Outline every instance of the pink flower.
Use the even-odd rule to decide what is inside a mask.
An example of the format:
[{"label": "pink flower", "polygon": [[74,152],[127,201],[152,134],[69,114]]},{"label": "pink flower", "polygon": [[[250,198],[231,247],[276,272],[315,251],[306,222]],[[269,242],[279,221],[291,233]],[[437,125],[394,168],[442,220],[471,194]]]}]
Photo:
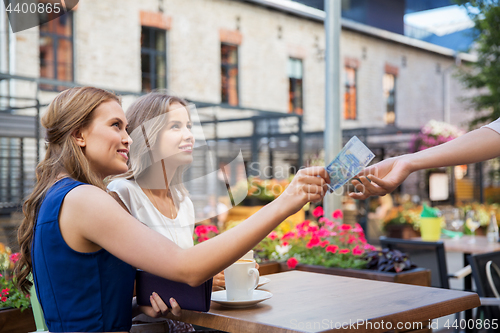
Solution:
[{"label": "pink flower", "polygon": [[272,231],[267,237],[272,240],[276,240],[274,239],[278,238],[278,234],[274,231]]},{"label": "pink flower", "polygon": [[297,265],[298,264],[298,260],[294,257],[292,257],[287,260],[287,265],[290,269],[294,269]]},{"label": "pink flower", "polygon": [[336,210],[332,213],[333,220],[334,219],[341,219],[343,218],[343,214],[342,210],[338,209]]},{"label": "pink flower", "polygon": [[218,233],[219,232],[217,226],[213,225],[207,225],[207,230],[210,232]]},{"label": "pink flower", "polygon": [[199,236],[207,234],[209,231],[208,229],[207,231],[207,226],[205,225],[200,225],[196,227],[195,230],[196,235]]},{"label": "pink flower", "polygon": [[329,241],[327,240],[322,241],[319,245],[319,246],[324,247],[329,244]]},{"label": "pink flower", "polygon": [[204,236],[200,236],[198,239],[198,240],[200,243],[209,239],[208,237]]},{"label": "pink flower", "polygon": [[352,250],[353,255],[357,256],[363,254],[363,250],[358,247],[360,246],[355,246]]},{"label": "pink flower", "polygon": [[20,253],[14,253],[10,255],[10,260],[11,262],[16,263],[20,258]]},{"label": "pink flower", "polygon": [[330,245],[326,247],[325,251],[327,252],[336,253],[339,248],[337,245]]},{"label": "pink flower", "polygon": [[315,236],[313,236],[306,246],[309,250],[310,249],[319,245],[320,244],[320,240],[319,237]]},{"label": "pink flower", "polygon": [[282,243],[282,246],[286,246],[285,247],[289,245],[289,243],[285,241]]},{"label": "pink flower", "polygon": [[319,206],[315,208],[312,213],[314,217],[318,218],[319,217],[324,215],[324,211],[322,207],[320,206]]},{"label": "pink flower", "polygon": [[2,290],[2,292],[4,295],[8,295],[10,290],[9,288],[6,288]]},{"label": "pink flower", "polygon": [[351,225],[346,224],[342,224],[340,227],[341,230],[346,231],[350,230],[352,229]]},{"label": "pink flower", "polygon": [[309,233],[313,233],[317,231],[318,231],[318,227],[314,225],[308,227],[308,231]]},{"label": "pink flower", "polygon": [[345,254],[350,253],[350,250],[346,248],[344,249],[342,249],[338,252],[341,254]]},{"label": "pink flower", "polygon": [[349,235],[349,237],[347,243],[349,244],[353,244],[356,240],[356,239],[353,235]]},{"label": "pink flower", "polygon": [[330,234],[329,230],[325,229],[326,228],[322,228],[317,232],[317,236],[320,237],[324,238],[330,236]]},{"label": "pink flower", "polygon": [[352,231],[357,233],[362,232],[363,232],[363,230],[361,226],[360,227],[359,223],[356,223],[355,226]]},{"label": "pink flower", "polygon": [[364,244],[364,249],[367,250],[371,251],[375,251],[376,249],[375,247],[369,244]]},{"label": "pink flower", "polygon": [[285,233],[282,237],[281,239],[284,240],[292,239],[296,237],[296,234],[292,231]]}]

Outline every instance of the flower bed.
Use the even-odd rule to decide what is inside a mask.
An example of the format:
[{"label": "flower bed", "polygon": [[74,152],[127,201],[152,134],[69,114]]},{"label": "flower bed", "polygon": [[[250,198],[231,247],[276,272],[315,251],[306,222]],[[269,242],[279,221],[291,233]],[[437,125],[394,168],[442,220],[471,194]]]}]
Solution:
[{"label": "flower bed", "polygon": [[0,309],[15,308],[21,308],[21,310],[28,308],[30,305],[30,299],[21,292],[16,286],[15,281],[15,277],[13,273],[14,265],[19,258],[19,253],[11,253],[10,247],[7,247],[0,243]]}]

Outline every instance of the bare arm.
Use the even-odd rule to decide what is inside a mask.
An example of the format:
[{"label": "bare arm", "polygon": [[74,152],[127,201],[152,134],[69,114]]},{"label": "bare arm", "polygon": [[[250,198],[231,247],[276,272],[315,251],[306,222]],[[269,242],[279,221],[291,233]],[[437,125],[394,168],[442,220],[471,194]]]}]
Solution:
[{"label": "bare arm", "polygon": [[324,168],[317,167],[300,170],[292,182],[282,195],[236,227],[210,240],[188,249],[182,249],[166,238],[140,223],[121,208],[119,204],[109,195],[93,186],[80,186],[69,192],[65,199],[59,223],[71,223],[75,226],[71,230],[85,239],[100,246],[122,260],[136,267],[169,279],[187,283],[194,286],[200,284],[220,272],[251,249],[288,216],[296,212],[308,201],[320,201],[327,191],[326,183],[330,180]]},{"label": "bare arm", "polygon": [[[500,156],[500,134],[493,130],[488,128],[481,128],[463,135],[458,138],[444,144],[434,147],[412,154],[403,155],[385,160],[367,168],[359,178],[361,182],[354,180],[352,182],[360,193],[351,193],[350,196],[356,199],[365,199],[373,195],[384,195],[391,192],[395,189],[407,178],[410,173],[419,170],[440,167],[476,163]],[[366,179],[367,175],[372,182]]]}]

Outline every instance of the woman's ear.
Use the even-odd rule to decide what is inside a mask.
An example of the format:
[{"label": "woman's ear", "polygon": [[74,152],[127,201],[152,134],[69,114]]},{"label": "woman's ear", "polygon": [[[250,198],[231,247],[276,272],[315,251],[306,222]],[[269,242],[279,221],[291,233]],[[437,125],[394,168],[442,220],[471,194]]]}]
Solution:
[{"label": "woman's ear", "polygon": [[73,131],[72,135],[75,139],[77,144],[82,148],[86,146],[85,140],[82,132],[81,129],[77,129]]}]

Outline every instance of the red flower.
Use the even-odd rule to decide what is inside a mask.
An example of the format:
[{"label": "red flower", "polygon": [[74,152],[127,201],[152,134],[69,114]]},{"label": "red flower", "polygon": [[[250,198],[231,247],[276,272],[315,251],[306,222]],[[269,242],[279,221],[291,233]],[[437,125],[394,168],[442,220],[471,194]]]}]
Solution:
[{"label": "red flower", "polygon": [[319,245],[320,244],[320,240],[319,237],[315,236],[313,236],[306,246],[309,250],[310,249]]},{"label": "red flower", "polygon": [[284,240],[292,239],[296,237],[296,234],[292,231],[285,233],[281,239]]},{"label": "red flower", "polygon": [[6,302],[7,300],[7,298],[5,296],[1,298],[2,303],[3,302]]},{"label": "red flower", "polygon": [[209,239],[208,237],[204,236],[200,236],[198,239],[198,240],[200,243]]},{"label": "red flower", "polygon": [[2,290],[2,292],[4,295],[8,295],[10,290],[9,288],[6,288]]},{"label": "red flower", "polygon": [[317,233],[318,238],[319,237],[324,237],[322,238],[330,236],[330,232],[326,229],[325,228],[321,228]]},{"label": "red flower", "polygon": [[329,241],[327,240],[322,241],[319,245],[319,246],[324,247],[329,244]]},{"label": "red flower", "polygon": [[207,234],[210,231],[206,228],[208,227],[204,225],[200,225],[196,227],[195,230],[196,235],[199,236]]},{"label": "red flower", "polygon": [[274,239],[278,238],[278,234],[274,231],[272,231],[267,237],[271,239],[272,240],[276,240]]},{"label": "red flower", "polygon": [[350,250],[346,248],[344,249],[342,249],[338,252],[341,254],[345,254],[350,253]]},{"label": "red flower", "polygon": [[363,250],[359,248],[358,244],[357,246],[355,246],[352,250],[353,255],[357,256],[363,254]]},{"label": "red flower", "polygon": [[308,231],[309,233],[313,233],[317,231],[318,231],[318,227],[314,225],[308,227]]},{"label": "red flower", "polygon": [[290,244],[288,242],[284,241],[282,244],[282,246],[287,246]]},{"label": "red flower", "polygon": [[324,215],[324,211],[322,207],[320,206],[319,206],[315,208],[312,213],[314,217],[318,218],[319,217]]},{"label": "red flower", "polygon": [[20,253],[14,253],[10,255],[10,260],[11,262],[16,263],[20,258]]},{"label": "red flower", "polygon": [[326,247],[325,251],[327,252],[336,253],[339,247],[336,245],[330,245]]},{"label": "red flower", "polygon": [[298,260],[294,257],[292,257],[287,260],[287,265],[290,269],[294,269],[297,265],[298,264]]},{"label": "red flower", "polygon": [[333,220],[334,219],[341,219],[343,218],[343,214],[342,210],[338,209],[336,210],[332,213]]},{"label": "red flower", "polygon": [[206,228],[208,232],[212,232],[217,233],[219,232],[217,226],[213,225],[207,225]]},{"label": "red flower", "polygon": [[346,231],[351,230],[352,226],[351,228],[351,225],[346,224],[342,224],[340,227],[341,230]]}]

